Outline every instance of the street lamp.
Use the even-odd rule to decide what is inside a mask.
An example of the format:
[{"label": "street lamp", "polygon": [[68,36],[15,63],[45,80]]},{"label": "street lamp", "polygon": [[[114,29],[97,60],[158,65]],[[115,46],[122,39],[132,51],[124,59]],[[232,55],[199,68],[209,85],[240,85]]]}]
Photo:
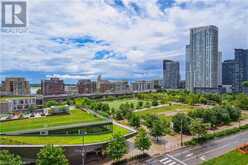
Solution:
[{"label": "street lamp", "polygon": [[[180,121],[180,132],[181,142],[181,146],[183,146],[183,116]],[[177,110],[177,113],[179,113],[181,112]]]},{"label": "street lamp", "polygon": [[82,165],[86,164],[85,163],[85,155],[86,157],[85,148],[85,144],[84,146],[85,142],[84,140],[86,140],[84,138],[87,133],[88,132],[82,131],[81,132],[83,145],[82,143]]},{"label": "street lamp", "polygon": [[181,146],[183,146],[183,119],[181,119],[180,133],[181,135]]}]

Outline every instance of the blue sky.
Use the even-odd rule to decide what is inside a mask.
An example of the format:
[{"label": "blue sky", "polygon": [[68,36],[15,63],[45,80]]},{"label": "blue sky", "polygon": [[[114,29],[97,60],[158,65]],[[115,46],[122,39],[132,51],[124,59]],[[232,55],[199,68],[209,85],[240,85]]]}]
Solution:
[{"label": "blue sky", "polygon": [[103,78],[116,80],[121,79],[133,80],[136,79],[162,79],[162,59],[168,59],[180,61],[181,67],[181,76],[184,80],[185,54],[185,46],[189,41],[189,29],[193,27],[207,25],[215,25],[219,27],[219,48],[223,53],[223,60],[233,58],[233,48],[248,48],[248,34],[247,30],[248,24],[248,0],[69,0],[27,0],[28,6],[28,20],[29,24],[27,32],[21,35],[5,34],[0,32],[1,37],[0,44],[0,60],[1,58],[0,68],[1,80],[9,76],[24,76],[33,83],[39,83],[40,79],[44,79],[54,76],[60,77],[68,83],[75,82],[79,79],[86,78],[95,79],[98,74],[102,74]]}]

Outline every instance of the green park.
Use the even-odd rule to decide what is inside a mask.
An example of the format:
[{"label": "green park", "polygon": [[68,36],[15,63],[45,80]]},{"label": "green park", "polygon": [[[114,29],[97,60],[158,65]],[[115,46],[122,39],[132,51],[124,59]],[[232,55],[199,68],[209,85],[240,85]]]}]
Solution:
[{"label": "green park", "polygon": [[237,151],[232,151],[230,152],[225,154],[221,156],[208,161],[203,163],[202,165],[247,165],[248,161],[248,157],[247,154],[243,154]]}]

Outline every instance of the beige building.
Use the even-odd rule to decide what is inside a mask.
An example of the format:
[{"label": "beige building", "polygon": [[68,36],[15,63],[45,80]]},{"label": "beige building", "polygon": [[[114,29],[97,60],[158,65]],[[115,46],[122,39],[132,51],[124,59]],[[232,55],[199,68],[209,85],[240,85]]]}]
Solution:
[{"label": "beige building", "polygon": [[130,91],[129,90],[129,86],[128,81],[124,80],[120,81],[115,81],[111,82],[112,86],[112,92],[117,93],[121,93]]},{"label": "beige building", "polygon": [[30,86],[28,81],[21,77],[8,77],[10,78],[6,78],[5,81],[2,82],[1,93],[1,95],[14,96],[29,96],[30,94]]}]

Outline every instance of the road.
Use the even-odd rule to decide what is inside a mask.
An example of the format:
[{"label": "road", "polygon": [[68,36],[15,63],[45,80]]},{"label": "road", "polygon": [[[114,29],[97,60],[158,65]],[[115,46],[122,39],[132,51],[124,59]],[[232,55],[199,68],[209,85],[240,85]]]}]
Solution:
[{"label": "road", "polygon": [[153,158],[147,161],[146,164],[151,165],[198,165],[205,161],[222,155],[234,149],[238,146],[240,145],[248,142],[248,131],[245,131],[240,133],[222,138],[216,139],[217,140],[212,140],[202,145],[200,145],[192,147],[183,148],[169,153],[164,155]]}]

